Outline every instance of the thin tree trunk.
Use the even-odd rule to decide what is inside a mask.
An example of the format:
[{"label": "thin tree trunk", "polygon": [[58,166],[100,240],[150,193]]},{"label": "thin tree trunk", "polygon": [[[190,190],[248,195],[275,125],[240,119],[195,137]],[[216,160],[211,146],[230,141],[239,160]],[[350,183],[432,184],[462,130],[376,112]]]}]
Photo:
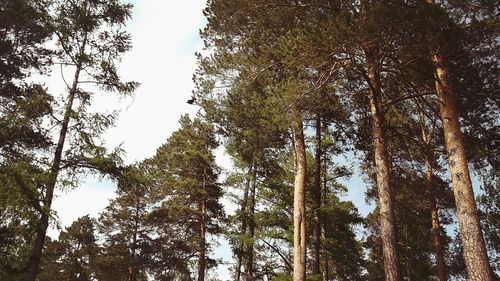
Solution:
[{"label": "thin tree trunk", "polygon": [[[328,197],[328,188],[327,184],[328,180],[327,179],[328,175],[327,170],[328,163],[327,154],[323,157],[324,164],[323,165],[323,186],[322,199],[324,200],[323,204],[325,207],[328,203],[327,199]],[[323,281],[329,281],[330,277],[329,259],[327,254],[325,253],[324,252],[325,257],[323,260],[324,262],[323,271],[322,278],[323,276]],[[326,230],[325,224],[321,224],[321,230],[322,240],[326,240]]]},{"label": "thin tree trunk", "polygon": [[319,113],[316,118],[316,140],[315,163],[314,186],[314,192],[313,192],[315,204],[313,212],[314,221],[313,230],[313,243],[314,247],[313,254],[313,263],[312,270],[313,275],[320,275],[320,262],[321,240],[321,225],[319,217],[319,212],[321,208],[321,157],[322,153],[321,138],[321,118]]},{"label": "thin tree trunk", "polygon": [[390,166],[384,129],[384,112],[381,95],[380,75],[377,60],[379,50],[376,43],[370,43],[363,46],[367,61],[368,75],[368,83],[371,91],[370,100],[370,104],[372,120],[372,134],[375,158],[376,174],[376,178],[378,189],[380,217],[381,236],[383,253],[385,280],[390,281],[397,281],[401,280],[400,268],[397,249],[394,208],[394,195],[391,188],[390,177]]},{"label": "thin tree trunk", "polygon": [[425,126],[425,121],[422,113],[421,120],[421,127],[422,139],[424,147],[424,153],[426,165],[426,173],[427,187],[430,193],[429,198],[431,214],[433,246],[436,257],[436,268],[439,281],[447,281],[446,266],[443,250],[443,246],[441,234],[441,229],[437,204],[436,191],[433,181],[433,156],[431,148],[430,137]]},{"label": "thin tree trunk", "polygon": [[293,113],[293,126],[294,140],[295,162],[294,204],[294,215],[293,219],[294,223],[294,268],[293,281],[304,281],[306,274],[306,229],[305,206],[305,195],[306,173],[306,163],[305,142],[304,138],[302,113],[296,108]]},{"label": "thin tree trunk", "polygon": [[405,237],[406,249],[404,252],[405,259],[406,263],[406,275],[407,273],[406,280],[409,281],[413,281],[412,266],[408,252],[410,251],[411,247],[409,244],[408,229],[407,224],[404,228]]},{"label": "thin tree trunk", "polygon": [[[245,187],[240,211],[242,215],[242,220],[240,232],[240,235],[245,235],[247,230],[247,217],[248,199],[251,182],[250,176],[252,173],[253,167],[253,163],[249,169],[247,176],[247,180],[245,184]],[[236,275],[236,281],[240,281],[241,275],[241,268],[243,260],[244,250],[244,242],[240,241],[237,254]]]},{"label": "thin tree trunk", "polygon": [[447,281],[446,265],[444,256],[442,239],[441,234],[441,228],[439,220],[435,188],[433,185],[433,178],[432,162],[428,159],[426,159],[427,173],[427,180],[428,188],[430,188],[430,199],[431,217],[432,227],[433,245],[436,256],[437,273],[439,281]]},{"label": "thin tree trunk", "polygon": [[[439,102],[440,115],[443,125],[445,144],[451,178],[457,210],[457,215],[465,262],[469,281],[492,281],[492,273],[487,255],[485,244],[480,224],[472,185],[470,176],[463,138],[460,127],[459,116],[456,101],[456,95],[450,75],[450,70],[447,65],[447,61],[444,44],[441,43],[440,34],[433,32],[429,27],[429,43],[432,52],[431,57],[435,67],[435,87]],[[433,0],[425,0],[429,19],[429,24],[437,24],[433,17],[433,11],[437,8]]]},{"label": "thin tree trunk", "polygon": [[249,199],[248,218],[248,232],[246,236],[247,241],[247,246],[245,250],[246,263],[245,264],[245,277],[246,275],[245,281],[252,281],[254,274],[254,247],[255,225],[255,202],[256,190],[257,170],[254,163],[252,163],[253,169],[252,169],[250,189]]},{"label": "thin tree trunk", "polygon": [[[43,248],[45,242],[47,229],[48,229],[51,206],[53,199],[54,192],[60,170],[63,150],[71,116],[74,99],[77,91],[78,82],[82,66],[79,63],[75,71],[74,78],[71,89],[70,89],[60,132],[59,133],[59,137],[50,171],[49,178],[46,186],[45,195],[43,202],[43,209],[37,230],[36,237],[32,248],[27,270],[26,281],[35,281],[37,276],[41,259]],[[86,39],[85,38],[83,46],[85,46]]]},{"label": "thin tree trunk", "polygon": [[[206,261],[206,208],[205,203],[206,205],[205,199],[201,199],[199,207],[199,217],[200,221],[199,226],[199,235],[200,243],[199,247],[198,268],[198,281],[205,281]],[[206,170],[204,170],[203,181],[203,191],[206,192]]]},{"label": "thin tree trunk", "polygon": [[[132,257],[132,262],[130,266],[129,265],[128,276],[128,281],[136,281],[137,277],[137,259],[136,254],[137,244],[137,240],[139,225],[139,220],[140,200],[136,191],[135,195],[137,200],[136,203],[134,217],[135,215],[134,221],[134,225],[133,232],[131,249],[132,251],[131,255]],[[137,188],[136,186],[136,190],[137,192]]]}]

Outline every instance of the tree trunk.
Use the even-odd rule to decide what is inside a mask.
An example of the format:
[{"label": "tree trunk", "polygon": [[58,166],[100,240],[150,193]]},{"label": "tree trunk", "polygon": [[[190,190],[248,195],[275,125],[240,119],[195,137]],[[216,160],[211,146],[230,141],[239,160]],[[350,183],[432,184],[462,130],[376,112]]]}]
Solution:
[{"label": "tree trunk", "polygon": [[424,153],[426,165],[426,171],[427,187],[429,191],[429,198],[431,214],[431,222],[432,228],[431,228],[433,240],[433,246],[436,258],[436,266],[437,274],[439,281],[447,281],[446,266],[443,250],[443,246],[441,234],[441,228],[439,220],[439,215],[437,205],[436,191],[435,187],[433,183],[433,153],[432,153],[429,133],[427,131],[425,126],[425,122],[422,114],[421,127],[422,135],[422,139],[424,147]]},{"label": "tree trunk", "polygon": [[441,228],[439,218],[435,188],[433,185],[433,178],[432,162],[426,159],[427,173],[427,183],[430,190],[430,203],[432,226],[433,245],[436,257],[436,261],[437,273],[439,281],[447,281],[446,265],[444,257],[443,246],[441,234]]},{"label": "tree trunk", "polygon": [[[198,281],[205,281],[206,261],[206,208],[205,203],[206,205],[205,199],[201,199],[201,201],[199,204],[199,236],[200,242],[199,246],[198,269]],[[206,191],[206,170],[204,170],[202,191]]]},{"label": "tree trunk", "polygon": [[305,206],[305,195],[306,173],[306,162],[305,143],[303,129],[302,113],[297,109],[295,109],[292,116],[294,139],[295,163],[294,203],[294,214],[293,218],[294,224],[294,266],[293,281],[304,281],[306,274],[306,229]]},{"label": "tree trunk", "polygon": [[314,247],[313,254],[313,262],[312,271],[313,275],[320,275],[320,262],[321,240],[321,225],[319,217],[319,213],[321,206],[321,157],[322,151],[321,140],[322,142],[321,133],[321,118],[319,113],[316,118],[316,143],[315,160],[314,189],[313,193],[315,204],[313,212],[314,223],[313,228],[313,243]]},{"label": "tree trunk", "polygon": [[48,227],[52,201],[57,180],[60,170],[63,150],[68,129],[71,118],[73,104],[77,89],[81,68],[81,64],[76,67],[73,83],[68,96],[68,100],[66,105],[61,129],[59,133],[59,137],[50,171],[49,178],[47,182],[43,204],[43,211],[37,229],[35,241],[32,247],[31,253],[27,269],[26,281],[35,281],[38,272],[47,231]]},{"label": "tree trunk", "polygon": [[440,103],[440,114],[443,125],[445,143],[454,194],[457,210],[457,215],[468,277],[470,281],[488,281],[492,280],[492,276],[485,245],[478,216],[476,204],[469,171],[462,134],[461,133],[458,112],[454,93],[449,75],[449,70],[445,64],[445,56],[439,52],[431,56],[436,68],[435,72],[436,78],[436,90]]},{"label": "tree trunk", "polygon": [[247,242],[247,247],[245,247],[245,256],[246,260],[245,267],[245,281],[253,281],[254,271],[254,260],[253,262],[255,227],[255,203],[256,189],[257,171],[254,163],[252,163],[252,170],[250,188],[249,202],[248,211],[248,232],[246,236]]},{"label": "tree trunk", "polygon": [[[134,217],[134,224],[131,249],[132,253],[131,254],[132,262],[129,267],[128,274],[128,281],[136,281],[137,277],[137,259],[136,255],[137,245],[137,241],[139,225],[139,221],[140,201],[139,196],[136,191],[135,195],[137,200],[138,201],[136,201]],[[136,190],[137,192],[137,188],[136,186]]]},{"label": "tree trunk", "polygon": [[384,112],[381,95],[380,74],[377,61],[378,55],[378,47],[376,43],[370,43],[363,46],[367,62],[368,74],[367,78],[371,93],[370,98],[370,105],[372,121],[372,134],[375,158],[376,173],[379,201],[381,236],[383,253],[385,280],[390,281],[400,281],[401,277],[397,250],[394,208],[394,197],[390,181],[390,166],[384,129]]},{"label": "tree trunk", "polygon": [[[253,165],[251,165],[248,171],[247,178],[244,191],[243,198],[240,211],[242,216],[242,220],[241,224],[240,235],[245,235],[247,231],[247,216],[248,200],[249,192],[251,184],[251,179],[250,179],[253,169]],[[237,254],[236,275],[236,281],[240,281],[241,275],[241,268],[243,260],[244,250],[245,247],[243,242],[240,241]]]},{"label": "tree trunk", "polygon": [[[481,229],[472,185],[465,150],[463,138],[460,128],[459,115],[456,102],[456,94],[453,87],[449,69],[447,65],[447,59],[445,55],[445,48],[441,41],[440,34],[429,28],[429,44],[431,48],[431,58],[435,68],[435,85],[436,91],[439,101],[440,116],[443,124],[443,129],[448,162],[457,210],[457,215],[465,262],[469,281],[492,281],[492,273],[488,259],[484,240]],[[435,25],[440,24],[433,18],[433,11],[437,8],[433,0],[425,0],[427,7],[429,25]]]},{"label": "tree trunk", "polygon": [[[323,190],[322,194],[323,204],[325,207],[328,203],[327,199],[328,197],[328,187],[327,183],[328,181],[327,177],[328,177],[327,169],[328,161],[327,154],[325,154],[323,158],[324,163],[322,169],[323,167]],[[322,280],[325,281],[329,281],[330,279],[330,273],[329,256],[324,253],[323,265]],[[321,235],[323,240],[326,240],[326,235],[325,231],[326,227],[325,223],[321,223]]]}]

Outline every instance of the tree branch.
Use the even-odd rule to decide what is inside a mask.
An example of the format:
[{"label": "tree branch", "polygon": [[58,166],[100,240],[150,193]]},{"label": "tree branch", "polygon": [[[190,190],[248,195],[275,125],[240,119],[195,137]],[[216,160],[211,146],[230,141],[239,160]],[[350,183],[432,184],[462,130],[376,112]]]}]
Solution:
[{"label": "tree branch", "polygon": [[283,260],[288,268],[293,271],[293,266],[291,264],[290,260],[282,253],[281,252],[277,247],[271,244],[264,239],[261,239],[264,243],[277,253]]}]

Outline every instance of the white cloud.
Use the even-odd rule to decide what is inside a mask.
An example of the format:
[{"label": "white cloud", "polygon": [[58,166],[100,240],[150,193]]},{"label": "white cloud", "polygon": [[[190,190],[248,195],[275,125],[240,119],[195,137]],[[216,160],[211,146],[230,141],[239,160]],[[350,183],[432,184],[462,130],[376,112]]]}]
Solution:
[{"label": "white cloud", "polygon": [[128,109],[122,113],[117,123],[117,127],[111,130],[107,138],[109,145],[117,145],[123,142],[123,147],[127,152],[128,156],[127,160],[131,162],[152,156],[156,150],[178,126],[178,120],[183,113],[196,113],[197,107],[185,103],[190,96],[193,89],[192,76],[196,67],[194,52],[201,50],[202,44],[197,31],[204,26],[204,19],[202,13],[205,3],[198,0],[182,1],[176,2],[175,6],[168,1],[147,0],[135,2],[133,19],[128,26],[133,38],[133,50],[125,55],[119,69],[124,79],[134,80],[141,83],[141,87],[136,91],[133,103],[129,103]]},{"label": "white cloud", "polygon": [[[127,23],[127,28],[132,35],[133,50],[124,55],[122,62],[118,66],[118,71],[124,80],[132,80],[142,83],[132,99],[126,99],[121,101],[109,95],[98,97],[94,100],[94,108],[105,110],[123,109],[114,128],[109,131],[104,138],[110,148],[123,144],[122,148],[127,152],[126,162],[129,163],[153,156],[157,149],[179,126],[178,121],[181,115],[187,113],[194,115],[198,108],[186,103],[193,89],[192,76],[196,68],[195,51],[201,51],[202,43],[198,31],[206,24],[202,12],[207,1],[195,0],[186,0],[177,2],[154,0],[135,0],[132,20]],[[62,227],[67,227],[78,217],[88,214],[93,217],[97,217],[98,213],[107,206],[109,199],[114,197],[115,186],[109,182],[99,183],[95,178],[91,178],[76,189],[66,193],[59,192],[53,204],[53,209],[57,211]],[[227,259],[230,254],[229,246],[225,245],[217,250],[216,255]],[[220,267],[217,271],[220,278],[229,278],[228,270]],[[51,228],[49,235],[55,238],[58,232]],[[56,72],[52,80],[57,81],[60,75]],[[223,163],[228,163],[226,158]]]},{"label": "white cloud", "polygon": [[[57,216],[60,221],[60,225],[63,229],[68,226],[79,217],[87,215],[97,218],[99,212],[100,212],[108,205],[109,199],[115,197],[114,190],[115,192],[114,183],[107,181],[100,181],[94,177],[89,177],[79,185],[76,189],[67,192],[58,190],[56,193],[55,198],[52,208],[57,212]],[[57,238],[59,231],[54,228],[48,230],[48,235],[53,238]]]}]

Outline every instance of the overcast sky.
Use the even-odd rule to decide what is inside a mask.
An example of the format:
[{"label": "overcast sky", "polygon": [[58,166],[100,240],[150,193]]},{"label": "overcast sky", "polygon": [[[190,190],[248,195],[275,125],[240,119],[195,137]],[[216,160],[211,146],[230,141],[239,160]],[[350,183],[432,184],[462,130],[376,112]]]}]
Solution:
[{"label": "overcast sky", "polygon": [[[155,154],[157,148],[179,127],[178,122],[181,115],[187,113],[194,114],[198,108],[186,103],[193,89],[192,76],[196,67],[195,52],[201,50],[202,44],[198,30],[204,26],[205,21],[202,12],[206,1],[190,0],[179,1],[173,6],[170,1],[147,0],[129,1],[134,4],[132,19],[127,24],[127,29],[132,34],[133,49],[124,55],[122,62],[118,64],[118,71],[124,81],[134,80],[141,83],[133,98],[117,99],[113,97],[95,99],[96,107],[104,111],[121,110],[116,126],[110,129],[104,138],[108,147],[112,148],[121,145],[126,152],[125,162],[130,163],[142,160]],[[91,178],[69,194],[60,194],[54,203],[54,207],[59,213],[63,226],[85,212],[95,213],[107,204],[107,199],[113,195],[113,188],[108,182],[101,183],[96,179]],[[47,79],[49,89],[61,89],[64,85],[58,71],[53,71],[51,78]],[[84,197],[91,197],[94,203],[90,206],[85,203]]]},{"label": "overcast sky", "polygon": [[[121,144],[126,153],[126,162],[131,163],[142,160],[153,155],[158,147],[179,127],[178,120],[182,114],[189,113],[193,116],[197,108],[186,103],[193,89],[192,76],[196,67],[195,52],[201,51],[202,43],[198,31],[206,24],[202,12],[205,5],[205,0],[187,0],[174,2],[157,0],[136,0],[130,2],[134,4],[133,15],[127,26],[133,41],[133,49],[124,56],[122,61],[118,66],[118,70],[124,80],[132,80],[142,83],[133,98],[126,99],[119,102],[115,99],[101,99],[97,107],[106,110],[122,109],[115,127],[111,129],[105,137],[106,143],[110,148]],[[69,192],[58,192],[53,204],[60,220],[60,227],[67,227],[78,217],[88,214],[94,217],[107,206],[109,199],[114,197],[115,186],[111,183],[90,177],[83,181],[79,187]],[[349,196],[359,208],[364,205],[364,185],[357,177],[348,182],[351,187]],[[56,71],[48,84],[49,88],[62,87],[60,75]],[[227,246],[222,246],[216,252],[219,257],[223,256],[227,262],[232,256]],[[221,280],[229,280],[229,272],[221,267],[217,272]],[[52,228],[48,234],[56,239],[58,231]],[[370,210],[363,206],[360,211],[364,216]],[[218,152],[218,161],[227,163],[227,159],[222,160]]]},{"label": "overcast sky", "polygon": [[[114,98],[98,98],[96,107],[106,111],[122,109],[114,128],[104,137],[108,147],[115,147],[121,144],[126,153],[125,162],[130,163],[142,160],[155,154],[157,148],[179,127],[178,120],[182,114],[189,113],[193,117],[198,108],[186,103],[193,89],[192,76],[196,67],[195,52],[200,51],[203,45],[198,32],[206,24],[202,11],[205,6],[205,0],[185,0],[176,2],[156,0],[125,1],[134,4],[132,19],[127,24],[127,29],[132,34],[133,49],[124,55],[122,61],[118,66],[118,70],[124,81],[133,80],[141,83],[133,98],[129,98],[119,101]],[[90,177],[82,182],[78,188],[69,192],[58,192],[52,205],[60,220],[60,227],[67,227],[78,217],[89,214],[95,218],[107,205],[109,199],[114,197],[115,186],[109,182]],[[63,86],[59,71],[53,71],[52,76],[47,82],[49,89],[61,89]],[[217,273],[222,280],[229,279],[228,271],[221,268]],[[224,255],[230,257],[230,253],[227,248],[217,251],[219,256]],[[57,238],[58,232],[54,227],[49,232],[50,237]]]}]

